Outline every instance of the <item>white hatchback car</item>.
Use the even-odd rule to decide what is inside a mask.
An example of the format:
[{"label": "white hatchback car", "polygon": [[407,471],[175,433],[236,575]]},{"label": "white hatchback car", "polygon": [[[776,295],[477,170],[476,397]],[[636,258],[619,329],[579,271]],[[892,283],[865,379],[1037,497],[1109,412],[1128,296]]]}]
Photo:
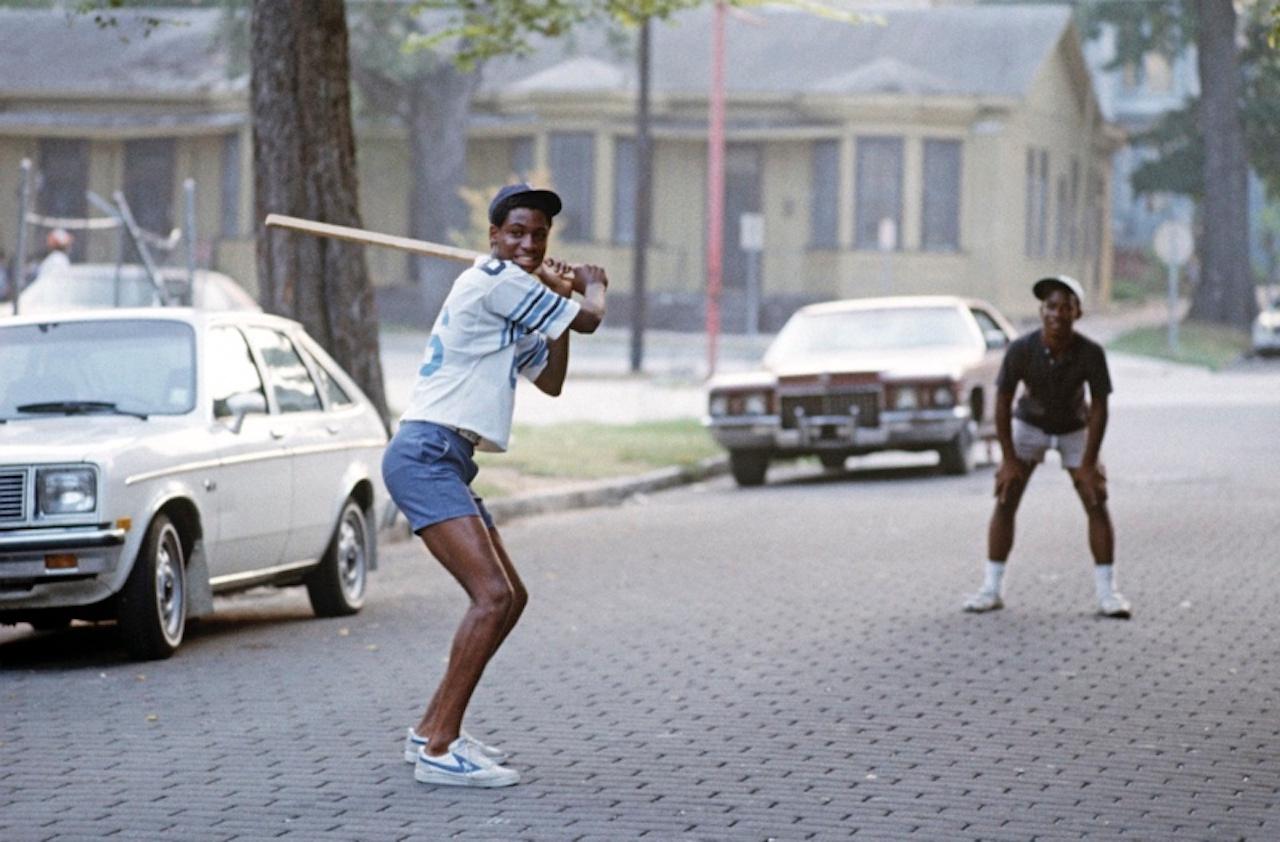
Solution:
[{"label": "white hatchback car", "polygon": [[367,572],[376,565],[376,513],[385,500],[379,464],[388,437],[377,411],[350,378],[295,322],[261,313],[150,308],[0,318],[0,623],[29,622],[38,629],[63,627],[73,619],[117,619],[124,642],[134,658],[166,658],[180,645],[187,620],[212,611],[212,596],[259,585],[305,585],[317,615],[353,614],[364,604]]}]

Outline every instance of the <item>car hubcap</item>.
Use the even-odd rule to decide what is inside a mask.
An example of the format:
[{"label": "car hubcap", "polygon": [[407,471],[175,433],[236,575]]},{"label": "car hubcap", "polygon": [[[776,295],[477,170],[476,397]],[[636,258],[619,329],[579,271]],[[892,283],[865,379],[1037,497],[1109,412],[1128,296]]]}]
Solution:
[{"label": "car hubcap", "polygon": [[155,595],[158,614],[165,637],[172,642],[178,638],[181,632],[184,614],[184,601],[182,567],[183,563],[180,539],[173,527],[167,527],[158,542],[155,569]]},{"label": "car hubcap", "polygon": [[338,571],[342,587],[349,598],[358,599],[363,593],[365,581],[365,540],[364,531],[356,515],[351,514],[344,518],[339,530],[337,550]]}]

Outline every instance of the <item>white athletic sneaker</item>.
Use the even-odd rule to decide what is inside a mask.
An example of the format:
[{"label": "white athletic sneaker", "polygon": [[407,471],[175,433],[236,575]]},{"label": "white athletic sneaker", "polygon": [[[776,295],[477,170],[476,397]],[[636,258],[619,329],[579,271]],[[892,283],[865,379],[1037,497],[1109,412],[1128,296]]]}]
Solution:
[{"label": "white athletic sneaker", "polygon": [[1128,600],[1119,593],[1114,591],[1099,601],[1098,613],[1105,617],[1121,619],[1129,619],[1131,615],[1131,606]]},{"label": "white athletic sneaker", "polygon": [[963,610],[972,613],[982,613],[1003,608],[1003,601],[998,592],[984,589],[968,597],[963,604]]},{"label": "white athletic sneaker", "polygon": [[[462,730],[459,737],[473,744],[487,757],[495,763],[502,764],[506,762],[508,758],[507,752],[500,748],[484,743]],[[403,753],[405,762],[412,764],[416,762],[417,753],[420,748],[425,748],[428,742],[428,738],[421,737],[416,734],[412,726],[407,729],[407,734],[404,742]]]},{"label": "white athletic sneaker", "polygon": [[447,754],[440,756],[430,756],[423,750],[419,750],[415,762],[414,776],[416,781],[430,784],[479,787],[502,787],[518,784],[520,777],[517,771],[500,765],[486,757],[474,744],[460,737],[450,744]]}]

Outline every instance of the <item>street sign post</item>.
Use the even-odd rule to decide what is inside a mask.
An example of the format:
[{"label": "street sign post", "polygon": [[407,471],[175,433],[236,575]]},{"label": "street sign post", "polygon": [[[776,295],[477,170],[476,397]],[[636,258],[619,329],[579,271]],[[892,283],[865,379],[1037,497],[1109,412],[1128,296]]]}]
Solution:
[{"label": "street sign post", "polygon": [[1192,231],[1187,223],[1176,220],[1169,220],[1162,223],[1154,234],[1153,247],[1158,257],[1166,264],[1167,272],[1168,306],[1168,347],[1171,352],[1177,352],[1179,343],[1178,332],[1178,271],[1191,257],[1194,247]]}]

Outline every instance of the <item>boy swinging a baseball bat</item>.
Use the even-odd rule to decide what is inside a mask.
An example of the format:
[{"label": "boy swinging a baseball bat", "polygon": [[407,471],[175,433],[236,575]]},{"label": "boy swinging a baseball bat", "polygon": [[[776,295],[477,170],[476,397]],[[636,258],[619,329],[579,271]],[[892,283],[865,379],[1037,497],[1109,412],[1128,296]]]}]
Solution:
[{"label": "boy swinging a baseball bat", "polygon": [[404,744],[404,760],[414,764],[415,780],[430,784],[491,787],[518,784],[519,772],[504,765],[505,753],[462,730],[464,714],[483,670],[516,623],[527,602],[527,592],[481,499],[469,487],[478,470],[473,458],[474,450],[505,451],[508,445],[517,377],[522,375],[550,396],[560,395],[567,369],[570,331],[592,333],[605,317],[606,271],[595,265],[569,265],[545,257],[552,221],[563,205],[556,193],[516,183],[500,189],[489,206],[490,255],[461,273],[454,283],[435,322],[407,410],[384,456],[382,470],[388,491],[426,547],[465,590],[471,603],[454,637],[446,671],[418,724],[408,729]]}]

